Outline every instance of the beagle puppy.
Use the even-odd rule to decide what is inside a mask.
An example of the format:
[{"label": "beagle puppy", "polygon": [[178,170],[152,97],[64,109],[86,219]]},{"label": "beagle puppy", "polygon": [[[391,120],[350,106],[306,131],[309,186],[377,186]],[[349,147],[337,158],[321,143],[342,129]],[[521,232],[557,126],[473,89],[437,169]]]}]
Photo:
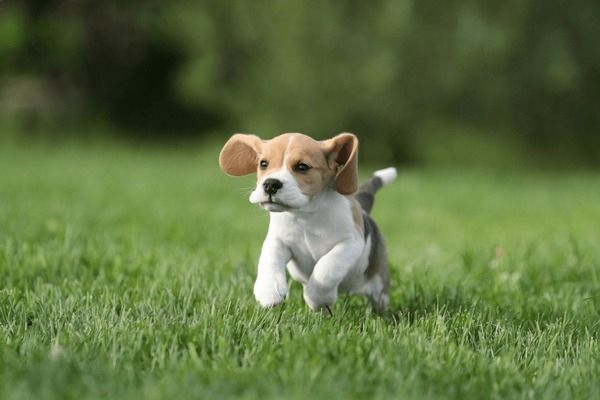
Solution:
[{"label": "beagle puppy", "polygon": [[227,175],[240,176],[257,172],[257,183],[249,198],[250,202],[270,212],[270,222],[259,260],[257,277],[254,287],[254,295],[262,307],[272,307],[282,303],[288,292],[286,268],[292,278],[303,285],[304,300],[312,311],[330,309],[340,293],[367,295],[375,309],[382,310],[387,307],[390,282],[385,244],[377,225],[369,216],[376,190],[396,179],[395,167],[377,171],[361,188],[357,187],[357,165],[358,139],[354,134],[342,133],[328,140],[318,141],[299,133],[286,133],[269,140],[262,140],[255,135],[235,134],[226,142],[219,156],[220,167]]}]

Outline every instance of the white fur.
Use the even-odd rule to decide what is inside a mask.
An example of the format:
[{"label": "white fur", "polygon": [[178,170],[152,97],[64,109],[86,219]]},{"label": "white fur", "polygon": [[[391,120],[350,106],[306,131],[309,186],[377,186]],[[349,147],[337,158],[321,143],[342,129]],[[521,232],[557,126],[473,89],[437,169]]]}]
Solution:
[{"label": "white fur", "polygon": [[392,167],[382,169],[375,172],[374,175],[378,177],[382,180],[384,186],[395,180],[397,176],[397,172],[396,168]]},{"label": "white fur", "polygon": [[[269,211],[274,212],[278,212],[285,211],[289,209],[297,209],[305,206],[309,203],[310,198],[302,193],[291,173],[284,167],[266,176],[258,182],[256,187],[249,197],[249,201],[254,204],[257,204]],[[282,182],[283,186],[272,198],[275,203],[266,203],[269,199],[268,195],[263,189],[262,183],[269,178],[277,179]]]},{"label": "white fur", "polygon": [[[257,183],[257,187],[250,197],[250,202],[260,204],[271,212],[269,228],[259,260],[257,279],[254,288],[254,294],[258,302],[264,307],[271,307],[282,302],[288,291],[285,272],[286,267],[292,278],[302,283],[304,287],[304,299],[312,310],[318,310],[325,306],[330,306],[336,301],[339,290],[352,293],[371,294],[381,291],[381,282],[367,281],[364,273],[367,269],[371,243],[370,238],[365,242],[363,233],[358,230],[353,220],[350,202],[346,197],[331,189],[326,189],[316,196],[311,198],[302,194],[293,177],[287,170],[281,169],[269,175]],[[282,189],[273,196],[273,201],[280,201],[286,206],[267,205],[261,204],[269,199],[262,188],[262,182],[267,178],[278,178],[284,183]]]},{"label": "white fur", "polygon": [[[388,274],[384,260],[375,260],[373,273],[366,274],[372,246],[377,246],[377,255],[384,256],[383,242],[379,243],[380,235],[365,235],[361,212],[353,208],[357,206],[355,199],[339,193],[349,194],[355,189],[356,159],[358,140],[353,134],[344,133],[328,140],[319,142],[300,134],[285,134],[270,141],[264,141],[253,135],[235,134],[226,143],[219,156],[219,163],[224,172],[233,176],[247,175],[258,169],[260,178],[249,198],[250,202],[270,211],[269,229],[262,248],[254,290],[255,297],[263,307],[271,307],[282,302],[287,294],[286,267],[292,278],[304,285],[304,299],[311,309],[318,310],[331,305],[336,301],[339,292],[347,292],[367,295],[376,306],[385,307],[387,299]],[[375,172],[384,185],[390,182],[397,176],[394,167]],[[304,169],[304,161],[317,163],[310,175],[296,181]],[[269,183],[266,190],[263,186],[267,178],[280,181]],[[379,185],[368,186],[368,191],[376,191]],[[320,180],[314,179],[318,173],[322,174]],[[288,168],[300,169],[293,173]],[[278,152],[280,157],[273,157]],[[260,165],[255,164],[260,158]]]}]

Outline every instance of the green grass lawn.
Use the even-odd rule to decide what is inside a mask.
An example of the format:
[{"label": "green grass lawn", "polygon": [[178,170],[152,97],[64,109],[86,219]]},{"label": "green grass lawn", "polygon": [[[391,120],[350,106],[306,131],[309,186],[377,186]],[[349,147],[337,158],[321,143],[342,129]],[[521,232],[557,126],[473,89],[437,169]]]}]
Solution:
[{"label": "green grass lawn", "polygon": [[[600,173],[482,172],[459,170],[404,170],[393,185],[380,192],[374,212],[388,243],[392,275],[391,312],[380,316],[368,310],[365,299],[341,297],[331,318],[309,312],[302,300],[300,285],[291,283],[291,294],[285,305],[272,310],[259,309],[251,296],[256,262],[268,222],[267,215],[246,200],[254,180],[227,178],[217,169],[217,147],[163,150],[120,145],[74,146],[0,146],[0,395],[1,399],[258,398],[312,399],[329,398],[548,398],[600,398]],[[365,175],[382,165],[361,168]]]}]

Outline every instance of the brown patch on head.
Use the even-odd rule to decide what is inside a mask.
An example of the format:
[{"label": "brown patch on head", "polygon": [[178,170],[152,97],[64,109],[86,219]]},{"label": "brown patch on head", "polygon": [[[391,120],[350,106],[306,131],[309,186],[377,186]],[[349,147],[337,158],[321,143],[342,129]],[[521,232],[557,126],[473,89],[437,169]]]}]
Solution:
[{"label": "brown patch on head", "polygon": [[[291,138],[294,134],[282,134],[270,140],[266,141],[260,152],[257,154],[257,176],[259,180],[263,177],[279,169],[283,166],[286,150],[287,149]],[[265,161],[268,165],[264,168],[261,168],[260,163]]]},{"label": "brown patch on head", "polygon": [[[335,173],[335,166],[329,163],[326,155],[322,148],[321,143],[305,135],[299,134],[294,134],[290,139],[285,156],[285,165],[287,169],[294,177],[301,191],[306,195],[313,196],[321,192],[324,188],[332,186]],[[309,166],[308,170],[302,170],[305,166]]]},{"label": "brown patch on head", "polygon": [[[335,173],[335,165],[329,163],[321,143],[305,135],[297,133],[286,133],[265,142],[257,156],[257,176],[259,180],[284,167],[292,174],[302,193],[309,196],[313,196],[319,193],[326,187],[331,187]],[[308,166],[306,170],[299,168],[301,164]],[[265,166],[261,167],[261,161]]]},{"label": "brown patch on head", "polygon": [[235,134],[225,145],[221,152],[219,160],[221,167],[226,173],[236,176],[248,174],[256,171],[259,180],[284,166],[294,177],[301,191],[308,196],[313,196],[319,193],[326,187],[333,187],[342,194],[351,194],[356,190],[357,170],[357,155],[358,141],[355,135],[345,133],[324,141],[317,141],[305,135],[298,133],[286,133],[264,142],[254,135]]}]

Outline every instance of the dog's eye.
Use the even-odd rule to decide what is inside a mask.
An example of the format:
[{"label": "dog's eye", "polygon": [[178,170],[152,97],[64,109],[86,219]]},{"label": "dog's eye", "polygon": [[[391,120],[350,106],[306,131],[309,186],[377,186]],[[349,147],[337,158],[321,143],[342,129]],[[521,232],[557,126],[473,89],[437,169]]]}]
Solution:
[{"label": "dog's eye", "polygon": [[301,163],[296,164],[294,168],[294,170],[300,172],[304,172],[308,171],[311,167],[308,165],[304,163],[300,162]]},{"label": "dog's eye", "polygon": [[265,170],[268,166],[269,162],[265,160],[261,160],[259,164],[261,170]]}]

